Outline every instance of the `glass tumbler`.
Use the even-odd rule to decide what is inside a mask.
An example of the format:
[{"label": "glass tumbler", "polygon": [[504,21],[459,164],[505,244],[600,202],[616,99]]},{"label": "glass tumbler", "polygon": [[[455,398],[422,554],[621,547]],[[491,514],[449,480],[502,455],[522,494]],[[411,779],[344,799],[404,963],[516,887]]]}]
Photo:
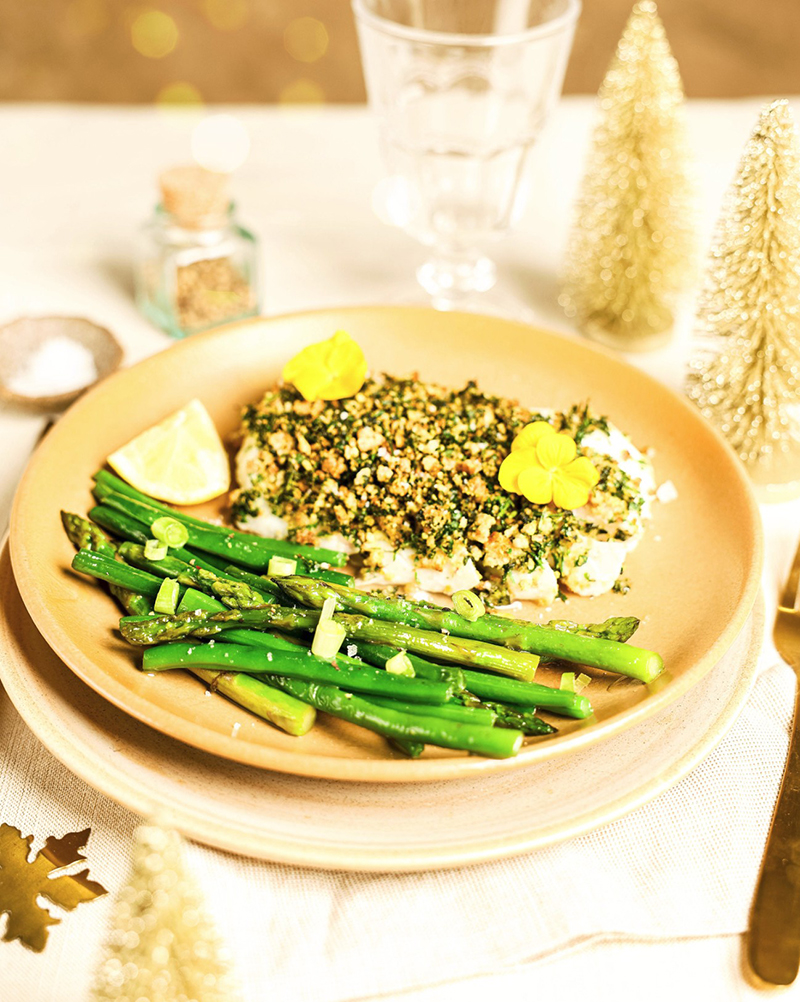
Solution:
[{"label": "glass tumbler", "polygon": [[390,174],[388,218],[430,249],[430,257],[417,271],[418,281],[436,309],[482,309],[481,295],[496,283],[496,266],[486,254],[487,244],[501,236],[512,223],[528,153],[559,95],[580,7],[579,0],[352,0],[370,102],[379,117],[382,153]]}]

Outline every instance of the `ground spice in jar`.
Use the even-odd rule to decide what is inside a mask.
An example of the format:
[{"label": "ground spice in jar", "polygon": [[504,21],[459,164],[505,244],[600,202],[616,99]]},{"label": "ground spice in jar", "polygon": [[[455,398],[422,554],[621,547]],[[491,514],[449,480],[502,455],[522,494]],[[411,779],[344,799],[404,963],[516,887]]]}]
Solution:
[{"label": "ground spice in jar", "polygon": [[177,167],[164,172],[159,179],[162,199],[154,218],[144,231],[144,245],[137,274],[137,299],[144,313],[167,332],[178,337],[258,313],[257,272],[257,247],[255,237],[235,220],[229,193],[229,176],[196,167]]},{"label": "ground spice in jar", "polygon": [[254,290],[227,258],[201,260],[177,268],[176,283],[176,305],[179,324],[186,331],[224,322],[228,319],[252,312],[256,304]]}]

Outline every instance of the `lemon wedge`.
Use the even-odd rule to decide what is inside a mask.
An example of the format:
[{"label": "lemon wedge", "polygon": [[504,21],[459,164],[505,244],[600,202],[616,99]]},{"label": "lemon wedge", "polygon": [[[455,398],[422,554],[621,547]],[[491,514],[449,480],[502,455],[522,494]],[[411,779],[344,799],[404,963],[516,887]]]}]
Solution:
[{"label": "lemon wedge", "polygon": [[181,505],[197,504],[215,498],[230,488],[230,468],[227,454],[214,424],[206,409],[199,400],[194,399],[185,406],[136,437],[108,457],[108,463],[120,476],[137,489],[157,499]]}]

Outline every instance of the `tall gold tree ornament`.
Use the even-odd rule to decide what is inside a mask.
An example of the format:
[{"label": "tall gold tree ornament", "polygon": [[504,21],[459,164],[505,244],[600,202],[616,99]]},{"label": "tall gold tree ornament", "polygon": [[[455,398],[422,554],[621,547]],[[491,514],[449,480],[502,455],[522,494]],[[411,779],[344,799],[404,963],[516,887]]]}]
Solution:
[{"label": "tall gold tree ornament", "polygon": [[694,348],[687,377],[687,392],[705,414],[725,434],[758,485],[775,488],[763,495],[775,499],[800,493],[800,399],[798,392],[800,373],[800,139],[787,101],[776,101],[766,106],[747,144],[735,178],[725,198],[709,258],[705,281],[699,304]]},{"label": "tall gold tree ornament", "polygon": [[131,876],[116,899],[111,932],[96,975],[92,999],[97,1002],[238,1002],[240,996],[232,978],[229,953],[220,940],[206,911],[199,888],[185,866],[181,840],[177,832],[153,825],[143,825],[135,831]]},{"label": "tall gold tree ornament", "polygon": [[587,336],[624,350],[647,350],[669,339],[677,302],[693,278],[695,263],[695,214],[686,135],[684,97],[680,75],[654,2],[643,0],[632,11],[599,94],[599,115],[575,212],[575,220],[566,255],[564,288],[559,302]]}]

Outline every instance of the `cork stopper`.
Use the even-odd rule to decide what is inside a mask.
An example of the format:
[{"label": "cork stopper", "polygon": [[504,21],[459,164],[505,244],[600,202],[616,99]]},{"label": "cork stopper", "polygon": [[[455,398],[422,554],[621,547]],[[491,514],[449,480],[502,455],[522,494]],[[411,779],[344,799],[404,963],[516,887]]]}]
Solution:
[{"label": "cork stopper", "polygon": [[188,229],[202,229],[219,223],[227,213],[230,203],[228,174],[213,172],[198,166],[182,166],[169,169],[159,176],[163,208],[177,219],[178,223]]}]

